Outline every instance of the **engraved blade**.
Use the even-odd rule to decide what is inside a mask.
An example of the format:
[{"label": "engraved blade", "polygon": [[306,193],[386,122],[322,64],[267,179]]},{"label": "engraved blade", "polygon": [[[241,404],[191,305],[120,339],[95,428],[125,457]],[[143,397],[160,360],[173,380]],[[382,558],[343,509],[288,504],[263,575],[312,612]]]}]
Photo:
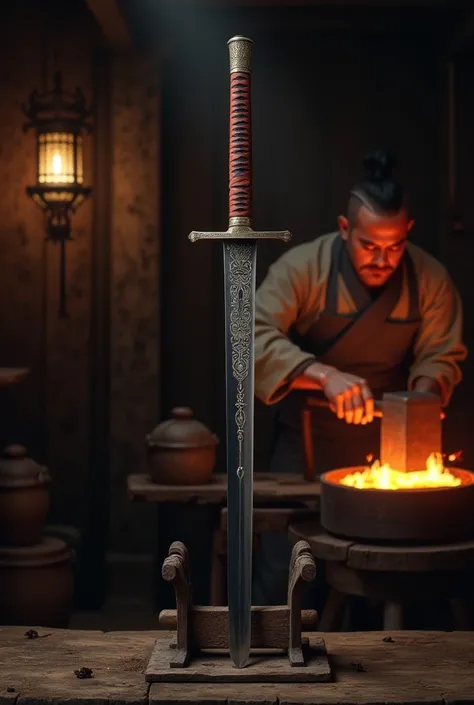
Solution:
[{"label": "engraved blade", "polygon": [[254,329],[256,265],[257,243],[230,242],[223,245],[224,265],[226,344],[226,382],[228,505],[228,595],[230,656],[237,668],[243,668],[249,660],[251,639],[252,538],[253,502],[254,393]]}]

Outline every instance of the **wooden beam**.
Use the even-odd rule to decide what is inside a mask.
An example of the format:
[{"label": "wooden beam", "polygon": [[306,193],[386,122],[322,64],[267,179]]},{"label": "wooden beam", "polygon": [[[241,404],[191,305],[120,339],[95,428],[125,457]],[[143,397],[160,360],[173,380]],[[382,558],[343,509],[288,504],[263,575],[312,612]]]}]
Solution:
[{"label": "wooden beam", "polygon": [[86,0],[87,5],[94,16],[102,31],[109,45],[114,51],[121,52],[129,51],[133,49],[133,41],[128,27],[118,6],[117,0]]}]

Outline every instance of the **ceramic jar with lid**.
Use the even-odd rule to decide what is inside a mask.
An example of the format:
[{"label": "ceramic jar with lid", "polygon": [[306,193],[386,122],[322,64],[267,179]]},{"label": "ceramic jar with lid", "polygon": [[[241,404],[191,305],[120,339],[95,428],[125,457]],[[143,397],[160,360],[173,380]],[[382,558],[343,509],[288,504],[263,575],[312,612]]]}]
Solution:
[{"label": "ceramic jar with lid", "polygon": [[0,457],[0,546],[28,546],[40,542],[44,525],[49,508],[49,491],[50,477],[47,469],[41,466],[27,456],[26,448],[19,445],[12,445],[5,448]]},{"label": "ceramic jar with lid", "polygon": [[177,407],[172,410],[171,418],[158,425],[146,438],[148,457],[148,467],[150,475],[153,481],[159,484],[196,485],[208,483],[211,479],[216,461],[216,448],[219,440],[206,426],[194,418],[192,410],[186,407]]}]

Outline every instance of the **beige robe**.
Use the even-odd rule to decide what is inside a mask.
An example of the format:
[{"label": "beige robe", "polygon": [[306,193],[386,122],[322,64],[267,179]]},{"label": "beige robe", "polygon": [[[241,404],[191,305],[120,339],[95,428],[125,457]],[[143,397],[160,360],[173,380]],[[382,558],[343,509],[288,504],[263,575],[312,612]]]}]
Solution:
[{"label": "beige robe", "polygon": [[[292,373],[304,363],[315,358],[302,350],[289,339],[288,334],[292,327],[303,336],[318,319],[325,306],[326,289],[331,263],[331,248],[337,233],[332,233],[290,249],[271,266],[256,295],[255,356],[255,389],[257,397],[266,404],[276,403],[288,394]],[[412,243],[408,243],[407,248],[413,262],[418,284],[421,322],[414,344],[414,361],[410,369],[408,385],[410,390],[417,378],[424,376],[434,379],[439,383],[442,393],[442,404],[447,405],[455,387],[462,379],[459,363],[467,357],[467,350],[462,341],[462,304],[458,293],[444,266],[433,257]],[[340,275],[338,297],[338,314],[356,313],[355,305]],[[404,279],[401,295],[391,317],[402,320],[406,319],[409,305],[408,286]]]}]

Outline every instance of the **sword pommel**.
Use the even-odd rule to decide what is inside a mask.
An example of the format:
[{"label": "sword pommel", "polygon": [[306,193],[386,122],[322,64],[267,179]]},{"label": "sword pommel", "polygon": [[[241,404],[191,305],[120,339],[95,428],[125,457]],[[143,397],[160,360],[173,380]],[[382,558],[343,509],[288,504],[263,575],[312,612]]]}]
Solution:
[{"label": "sword pommel", "polygon": [[251,73],[252,55],[252,48],[253,42],[251,39],[241,36],[233,36],[227,43],[229,47],[230,73],[240,72]]}]

